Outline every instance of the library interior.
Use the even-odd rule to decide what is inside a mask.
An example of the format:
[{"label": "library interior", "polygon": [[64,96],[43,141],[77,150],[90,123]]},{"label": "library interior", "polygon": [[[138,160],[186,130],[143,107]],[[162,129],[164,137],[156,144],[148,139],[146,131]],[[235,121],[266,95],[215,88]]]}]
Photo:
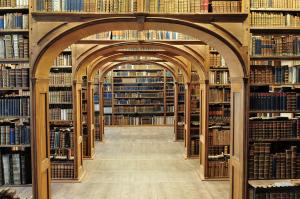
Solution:
[{"label": "library interior", "polygon": [[300,0],[0,0],[0,199],[165,199],[300,199]]}]

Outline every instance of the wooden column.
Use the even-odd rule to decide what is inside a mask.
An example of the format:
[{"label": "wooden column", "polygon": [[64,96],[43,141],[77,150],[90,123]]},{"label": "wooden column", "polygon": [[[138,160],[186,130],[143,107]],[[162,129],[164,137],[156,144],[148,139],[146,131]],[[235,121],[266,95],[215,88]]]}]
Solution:
[{"label": "wooden column", "polygon": [[185,84],[185,134],[184,138],[185,146],[185,154],[187,159],[190,155],[190,147],[191,143],[190,136],[190,126],[191,120],[190,122],[191,108],[191,86],[190,82],[189,82]]},{"label": "wooden column", "polygon": [[100,135],[100,141],[103,141],[104,131],[104,124],[105,126],[104,117],[104,86],[102,81],[100,81],[99,84],[99,121],[100,119],[99,123],[100,127],[99,125]]},{"label": "wooden column", "polygon": [[49,98],[48,94],[49,84],[49,79],[37,78],[32,78],[31,82],[32,86],[32,97],[31,104],[32,108],[31,129],[32,133],[31,140],[32,164],[32,176],[33,198],[36,199],[51,199],[51,194],[50,185],[51,179],[50,156],[50,132],[48,112],[49,110]]},{"label": "wooden column", "polygon": [[204,80],[206,81],[200,81],[200,147],[200,154],[199,152],[200,157],[200,161],[201,169],[203,174],[207,172],[208,153],[206,149],[208,141],[208,132],[209,122],[208,124],[209,110],[208,100],[209,92],[209,84],[208,80]]},{"label": "wooden column", "polygon": [[80,179],[84,172],[83,167],[83,137],[82,132],[83,134],[82,123],[82,114],[81,116],[82,110],[82,82],[74,80],[73,83],[73,90],[72,88],[73,94],[73,108],[74,138],[74,154],[75,172],[75,176],[73,176],[77,179]]},{"label": "wooden column", "polygon": [[247,159],[247,151],[248,147],[247,142],[248,121],[249,99],[249,88],[248,79],[242,78],[237,78],[231,78],[231,139],[230,151],[231,155],[230,164],[230,182],[231,186],[230,199],[236,199],[247,198],[247,181],[246,183],[247,175],[246,165]]},{"label": "wooden column", "polygon": [[94,140],[95,134],[94,115],[94,83],[93,81],[89,81],[87,87],[87,124],[88,132],[87,151],[87,158],[93,158],[93,157],[95,153],[95,145]]},{"label": "wooden column", "polygon": [[163,86],[164,94],[164,103],[163,101],[164,105],[164,120],[163,124],[166,125],[167,109],[167,85],[166,81],[167,81],[166,75],[166,71],[167,70],[163,69],[164,78],[163,83],[164,81],[164,88]]},{"label": "wooden column", "polygon": [[177,141],[178,139],[178,102],[179,86],[177,81],[175,82],[174,83],[174,132],[175,136],[174,140]]}]

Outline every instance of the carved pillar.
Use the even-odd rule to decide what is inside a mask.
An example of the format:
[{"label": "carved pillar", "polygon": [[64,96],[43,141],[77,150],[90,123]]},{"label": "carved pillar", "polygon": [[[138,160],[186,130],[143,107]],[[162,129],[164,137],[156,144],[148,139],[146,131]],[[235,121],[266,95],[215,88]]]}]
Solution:
[{"label": "carved pillar", "polygon": [[231,155],[230,164],[230,178],[231,188],[230,199],[236,199],[247,198],[246,196],[247,190],[246,192],[247,182],[245,181],[247,178],[247,172],[246,168],[248,143],[247,142],[248,122],[249,92],[249,88],[248,79],[237,77],[239,78],[233,77],[235,78],[231,78],[231,139],[231,147],[230,151]]},{"label": "carved pillar", "polygon": [[90,81],[89,80],[87,87],[87,124],[88,132],[87,151],[87,158],[92,158],[94,155],[95,151],[94,140],[95,135],[94,116],[94,82]]},{"label": "carved pillar", "polygon": [[48,93],[49,83],[49,79],[45,78],[32,78],[31,82],[32,86],[32,98],[31,103],[32,109],[31,120],[31,127],[32,133],[31,140],[32,162],[32,175],[33,197],[35,199],[51,199],[51,194],[50,185],[51,179],[50,156],[50,132],[48,112],[49,110],[49,98]]},{"label": "carved pillar", "polygon": [[83,173],[83,137],[82,132],[83,134],[82,123],[82,82],[81,82],[74,80],[73,83],[73,90],[72,88],[73,94],[73,108],[74,138],[74,153],[75,173],[75,178],[77,179],[81,178],[81,177]]},{"label": "carved pillar", "polygon": [[205,174],[207,171],[208,151],[206,150],[208,141],[208,130],[209,124],[208,126],[209,108],[208,102],[209,90],[209,84],[208,80],[204,80],[206,81],[200,81],[200,147],[200,163],[202,171],[203,174],[204,172],[204,176],[206,176]]},{"label": "carved pillar", "polygon": [[191,112],[191,85],[189,81],[186,85],[185,83],[185,137],[184,135],[185,148],[186,152],[185,150],[186,157],[189,157],[190,155],[190,147],[191,143],[190,136],[190,126],[191,120],[190,122],[191,116],[190,118]]}]

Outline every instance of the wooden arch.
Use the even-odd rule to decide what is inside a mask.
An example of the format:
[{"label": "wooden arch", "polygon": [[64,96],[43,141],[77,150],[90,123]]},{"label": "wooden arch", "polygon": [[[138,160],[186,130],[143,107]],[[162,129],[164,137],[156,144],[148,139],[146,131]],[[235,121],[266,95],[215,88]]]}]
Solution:
[{"label": "wooden arch", "polygon": [[[145,48],[149,47],[157,49],[161,49],[174,54],[174,56],[179,56],[183,57],[186,61],[190,62],[194,65],[200,67],[196,67],[199,75],[202,80],[207,79],[208,75],[208,72],[204,65],[205,60],[203,55],[194,52],[184,46],[174,46],[162,43],[156,42],[124,42],[105,46],[95,46],[89,49],[84,53],[79,56],[75,66],[75,70],[74,79],[78,79],[75,74],[82,74],[94,60],[100,59],[100,56],[106,56],[117,51],[121,49],[136,48]],[[186,68],[182,68],[182,70],[186,70],[186,72],[190,70],[188,66],[184,67]],[[158,54],[164,54],[163,51]],[[147,51],[142,52],[147,54]],[[138,52],[131,52],[135,54]]]},{"label": "wooden arch", "polygon": [[[48,16],[36,13],[32,13],[33,21],[33,25],[30,32],[31,42],[31,56],[30,60],[32,68],[32,144],[33,186],[33,197],[36,199],[46,199],[51,198],[50,181],[50,160],[49,141],[48,95],[49,73],[53,60],[67,47],[85,37],[101,32],[116,30],[162,30],[178,32],[191,36],[202,41],[220,52],[224,57],[229,67],[231,79],[231,101],[232,113],[231,130],[232,128],[231,149],[232,154],[230,170],[231,188],[230,198],[235,199],[242,199],[246,198],[246,183],[244,182],[246,173],[245,163],[247,156],[247,147],[246,140],[248,115],[247,111],[248,101],[248,92],[249,88],[247,79],[248,75],[247,62],[248,45],[244,36],[247,32],[242,20],[236,19],[237,23],[223,23],[219,18],[219,22],[212,22],[212,20],[203,20],[199,22],[187,19],[183,20],[173,16],[166,18],[158,16],[134,15],[130,15],[127,17],[110,17],[99,19],[100,16],[96,15],[82,18],[75,15],[71,17],[61,17],[54,19],[50,17],[54,14]],[[75,144],[80,148],[82,144],[82,139],[78,139]],[[53,22],[52,25],[44,22]],[[235,120],[238,116],[240,120]],[[79,89],[74,92],[80,92]]]}]

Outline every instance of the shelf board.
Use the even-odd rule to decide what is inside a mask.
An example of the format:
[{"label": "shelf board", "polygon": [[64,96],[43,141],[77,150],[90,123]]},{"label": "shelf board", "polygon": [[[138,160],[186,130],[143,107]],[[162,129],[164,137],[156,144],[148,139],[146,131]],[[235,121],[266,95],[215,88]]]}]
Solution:
[{"label": "shelf board", "polygon": [[164,104],[114,104],[114,106],[133,106],[131,107],[136,106],[164,106]]},{"label": "shelf board", "polygon": [[248,180],[249,185],[250,185],[255,188],[266,188],[279,187],[274,185],[276,184],[274,183],[290,183],[295,185],[293,186],[300,186],[300,179],[273,179],[271,180]]},{"label": "shelf board", "polygon": [[251,33],[262,33],[271,34],[269,33],[274,34],[299,34],[300,32],[300,31],[299,27],[270,27],[264,26],[266,27],[251,27],[250,30]]},{"label": "shelf board", "polygon": [[11,90],[15,91],[20,90],[28,90],[31,88],[27,87],[2,87],[1,89],[0,87],[0,91],[7,91]]},{"label": "shelf board", "polygon": [[11,119],[9,120],[16,119],[30,119],[30,116],[0,116],[0,120]]},{"label": "shelf board", "polygon": [[28,12],[29,11],[29,7],[0,7],[0,12],[6,11],[4,12],[19,11],[27,11]]},{"label": "shelf board", "polygon": [[255,11],[268,12],[300,12],[300,9],[286,8],[250,8],[250,11],[254,11],[255,13]]},{"label": "shelf board", "polygon": [[27,29],[0,29],[0,34],[3,33],[29,33],[29,30]]},{"label": "shelf board", "polygon": [[123,92],[162,92],[165,90],[114,90],[114,93]]},{"label": "shelf board", "polygon": [[114,112],[113,115],[156,115],[160,114],[160,115],[165,113],[163,112]]},{"label": "shelf board", "polygon": [[252,110],[248,112],[251,113],[298,113],[300,112],[296,110],[294,111],[282,110],[284,111],[278,110],[258,110],[254,111],[256,110]]},{"label": "shelf board", "polygon": [[250,83],[250,86],[264,86],[279,87],[289,86],[292,87],[300,87],[300,83],[281,83],[283,84],[277,83]]},{"label": "shelf board", "polygon": [[250,139],[249,142],[300,142],[300,138],[284,138],[270,139],[266,139],[263,138],[259,139]]},{"label": "shelf board", "polygon": [[73,124],[73,120],[51,120],[50,123],[54,125],[72,125]]},{"label": "shelf board", "polygon": [[6,59],[0,59],[0,63],[25,63],[29,62],[29,58],[18,58],[20,59],[8,58],[10,59],[4,58]]},{"label": "shelf board", "polygon": [[0,145],[0,148],[27,148],[32,146],[29,144],[19,144],[17,145]]},{"label": "shelf board", "polygon": [[250,59],[255,60],[298,60],[300,59],[300,55],[281,55],[283,56],[279,55],[271,55],[267,56],[250,56]]},{"label": "shelf board", "polygon": [[165,97],[114,97],[114,99],[162,99]]}]

